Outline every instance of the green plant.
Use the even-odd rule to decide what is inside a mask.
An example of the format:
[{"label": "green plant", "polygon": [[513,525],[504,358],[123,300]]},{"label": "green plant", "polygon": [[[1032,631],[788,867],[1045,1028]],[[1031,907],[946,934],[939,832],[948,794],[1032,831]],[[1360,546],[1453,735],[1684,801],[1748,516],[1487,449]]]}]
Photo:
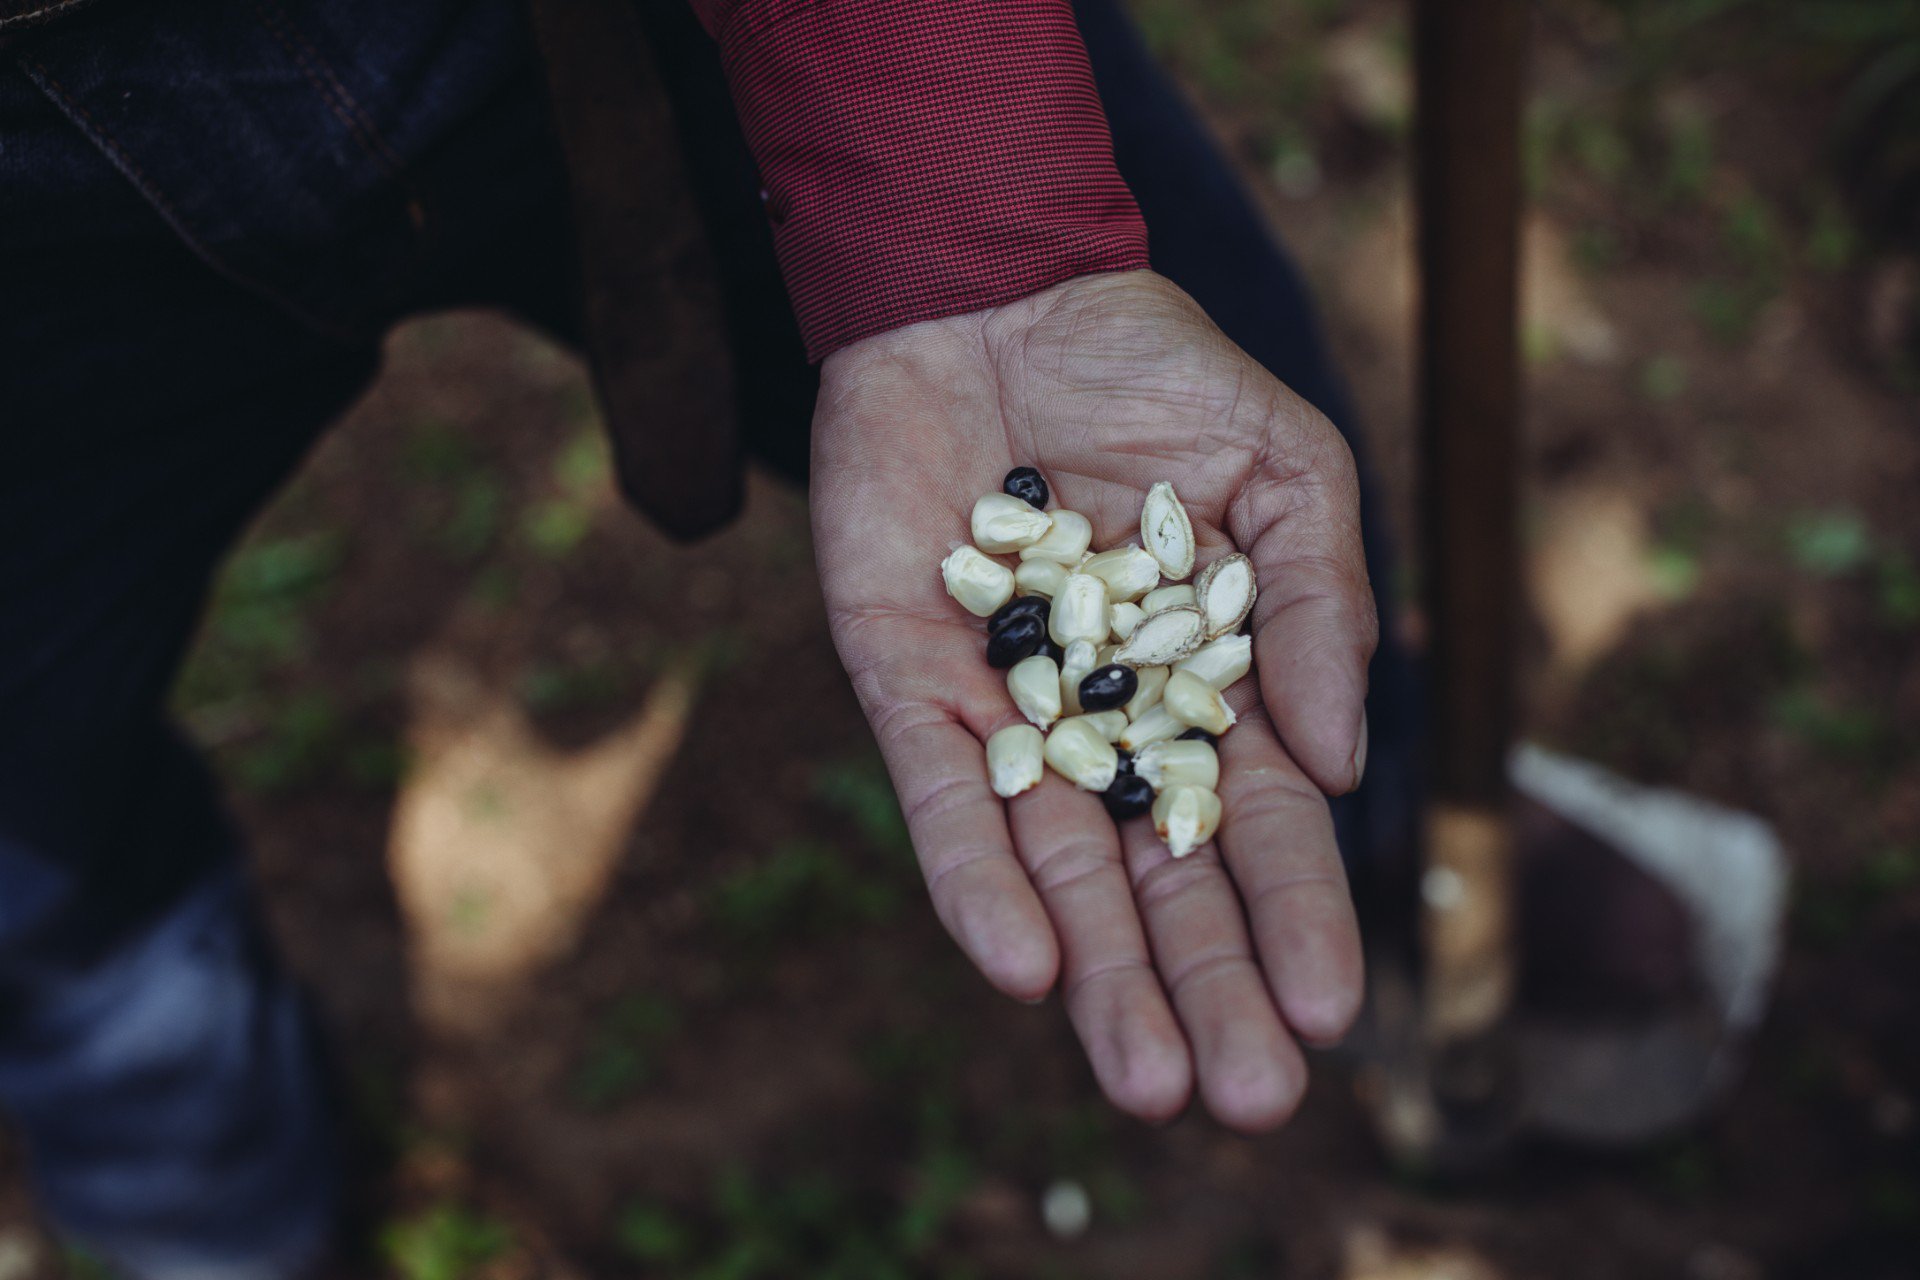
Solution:
[{"label": "green plant", "polygon": [[605,484],[611,473],[611,459],[605,434],[597,424],[575,435],[554,459],[553,478],[562,491],[577,496],[583,495]]},{"label": "green plant", "polygon": [[451,481],[471,473],[482,464],[470,432],[458,424],[437,418],[429,418],[416,423],[404,438],[401,455],[404,474],[415,482],[436,483]]},{"label": "green plant", "polygon": [[1819,578],[1838,578],[1866,567],[1873,555],[1873,540],[1865,520],[1855,511],[1842,508],[1822,511],[1802,512],[1789,520],[1784,534],[1791,559],[1798,567]]},{"label": "green plant", "polygon": [[1589,112],[1574,112],[1564,117],[1561,123],[1563,132],[1561,144],[1570,161],[1596,181],[1609,186],[1625,178],[1633,161],[1633,153],[1629,142],[1613,120],[1602,114]]},{"label": "green plant", "polygon": [[1889,848],[1872,855],[1848,877],[1811,882],[1800,887],[1795,892],[1794,921],[1797,933],[1806,942],[1825,950],[1840,946],[1861,934],[1871,916],[1887,902],[1910,892],[1920,884],[1920,853],[1911,848]]},{"label": "green plant", "polygon": [[659,1057],[680,1027],[679,1011],[670,1001],[649,993],[635,993],[622,998],[601,1019],[579,1059],[569,1083],[569,1092],[576,1103],[586,1109],[601,1110],[620,1104],[651,1082],[657,1074]]},{"label": "green plant", "polygon": [[1883,760],[1893,742],[1893,724],[1877,708],[1839,703],[1804,684],[1787,690],[1773,698],[1769,710],[1774,723],[1817,753],[1866,766]]},{"label": "green plant", "polygon": [[759,863],[724,878],[711,894],[708,907],[711,920],[738,943],[758,947],[825,936],[849,927],[885,920],[895,910],[899,897],[894,885],[874,877],[869,868],[851,860],[843,850],[801,839],[781,846]]},{"label": "green plant", "polygon": [[1678,357],[1664,354],[1652,357],[1641,366],[1638,384],[1643,395],[1657,403],[1669,403],[1680,397],[1687,389],[1689,378],[1687,365]]},{"label": "green plant", "polygon": [[1710,505],[1700,499],[1687,499],[1666,506],[1657,513],[1654,523],[1654,543],[1649,553],[1647,571],[1657,591],[1670,602],[1690,598],[1697,588],[1701,574],[1701,559],[1714,516]]},{"label": "green plant", "polygon": [[1699,557],[1694,552],[1673,546],[1656,546],[1649,552],[1647,571],[1655,589],[1662,599],[1673,602],[1689,599],[1697,590],[1701,572]]},{"label": "green plant", "polygon": [[404,745],[384,737],[367,737],[355,743],[347,752],[344,761],[346,777],[357,786],[371,790],[386,790],[395,787],[403,780],[412,761],[411,753]]},{"label": "green plant", "polygon": [[964,1151],[956,1145],[942,1142],[924,1149],[915,1163],[911,1179],[911,1189],[899,1209],[894,1231],[898,1247],[909,1255],[919,1256],[927,1253],[945,1231],[955,1211],[978,1179],[973,1164]]},{"label": "green plant", "polygon": [[957,1206],[974,1184],[971,1162],[956,1147],[923,1146],[907,1176],[905,1193],[883,1194],[854,1187],[820,1169],[775,1181],[760,1181],[735,1168],[722,1175],[702,1212],[687,1213],[655,1201],[634,1201],[617,1216],[612,1231],[614,1244],[626,1258],[688,1280],[781,1280],[802,1275],[820,1280],[959,1280],[972,1272],[937,1252]]},{"label": "green plant", "polygon": [[459,482],[451,497],[451,506],[444,520],[435,526],[433,540],[443,553],[457,561],[468,561],[482,555],[493,543],[497,537],[505,515],[507,495],[504,485],[493,475],[479,474],[466,477]]},{"label": "green plant", "polygon": [[1875,563],[1875,579],[1876,600],[1882,620],[1892,627],[1902,630],[1910,630],[1920,625],[1920,569],[1916,568],[1914,560],[1903,551],[1893,550],[1882,554]]},{"label": "green plant", "polygon": [[1764,310],[1782,291],[1787,281],[1789,258],[1777,213],[1756,194],[1749,192],[1732,201],[1721,214],[1720,245],[1724,264],[1718,274],[1696,286],[1693,299],[1695,314],[1715,339],[1730,346],[1747,340]]},{"label": "green plant", "polygon": [[501,612],[511,607],[518,598],[520,586],[517,572],[508,565],[497,564],[484,567],[473,579],[472,598],[490,612]]},{"label": "green plant", "polygon": [[911,842],[907,826],[883,763],[877,755],[826,763],[815,772],[812,788],[815,797],[829,808],[850,819],[864,840],[878,852],[889,854],[911,854]]},{"label": "green plant", "polygon": [[293,696],[274,710],[263,732],[221,752],[221,758],[234,780],[249,790],[265,793],[281,792],[316,780],[339,753],[343,731],[340,716],[325,692],[307,691]]},{"label": "green plant", "polygon": [[1814,199],[1809,216],[1803,253],[1808,264],[1818,271],[1833,273],[1842,271],[1853,264],[1860,252],[1860,235],[1842,203],[1831,192],[1823,191]]},{"label": "green plant", "polygon": [[312,644],[308,611],[326,595],[345,556],[345,539],[334,531],[322,530],[252,540],[234,553],[217,582],[202,631],[177,688],[174,702],[187,714],[224,704],[244,703],[260,696],[268,676],[307,654]]},{"label": "green plant", "polygon": [[626,674],[613,662],[604,658],[570,665],[547,662],[535,662],[522,671],[518,681],[520,700],[528,710],[537,714],[548,714],[602,704],[621,695],[627,686]]},{"label": "green plant", "polygon": [[1881,851],[1869,858],[1858,874],[1857,882],[1861,892],[1877,900],[1907,892],[1920,885],[1920,848],[1889,848]]},{"label": "green plant", "polygon": [[528,508],[522,518],[521,533],[527,546],[541,556],[550,559],[562,559],[577,549],[591,531],[592,509],[584,502],[575,498],[554,498],[540,501]]},{"label": "green plant", "polygon": [[1582,270],[1591,274],[1600,274],[1617,267],[1626,260],[1628,251],[1626,242],[1619,229],[1607,222],[1594,222],[1582,226],[1575,231],[1571,244],[1571,255]]},{"label": "green plant", "polygon": [[479,1268],[507,1253],[514,1246],[513,1234],[507,1225],[457,1203],[444,1201],[415,1216],[389,1224],[380,1237],[381,1252],[402,1280],[466,1280]]},{"label": "green plant", "polygon": [[1711,120],[1696,107],[1682,106],[1667,114],[1662,132],[1664,163],[1658,188],[1662,201],[1671,206],[1690,207],[1705,199],[1716,163],[1715,142]]},{"label": "green plant", "polygon": [[680,1267],[693,1258],[696,1242],[692,1228],[683,1218],[668,1207],[651,1202],[633,1202],[620,1212],[614,1230],[614,1245],[627,1259],[654,1267]]},{"label": "green plant", "polygon": [[890,1027],[866,1041],[859,1051],[863,1066],[876,1083],[923,1092],[938,1092],[948,1090],[966,1049],[966,1036],[951,1024],[940,1023],[924,1026]]},{"label": "green plant", "polygon": [[[1622,111],[1643,134],[1665,87],[1688,68],[1744,65],[1764,74],[1790,71],[1799,92],[1828,90],[1837,100],[1826,129],[1836,167],[1846,177],[1859,211],[1831,218],[1816,209],[1809,258],[1824,270],[1851,256],[1862,219],[1910,242],[1920,199],[1920,73],[1920,6],[1909,0],[1610,0],[1621,20],[1623,61]],[[1705,118],[1690,123],[1682,116],[1670,121],[1668,176],[1661,188],[1669,201],[1704,195],[1711,167],[1710,140],[1695,135]]]}]

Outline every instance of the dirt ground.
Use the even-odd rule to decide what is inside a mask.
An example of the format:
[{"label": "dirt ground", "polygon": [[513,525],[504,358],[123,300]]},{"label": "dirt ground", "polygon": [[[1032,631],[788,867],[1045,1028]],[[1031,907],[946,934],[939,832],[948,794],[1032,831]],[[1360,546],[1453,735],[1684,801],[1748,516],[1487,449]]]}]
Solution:
[{"label": "dirt ground", "polygon": [[[259,524],[224,579],[178,701],[233,792],[276,932],[335,1026],[370,1142],[368,1274],[427,1280],[621,1277],[1341,1277],[1345,1280],[1733,1279],[1920,1276],[1920,439],[1907,335],[1920,266],[1850,227],[1822,132],[1837,108],[1830,68],[1647,52],[1623,5],[1543,4],[1528,141],[1536,191],[1527,242],[1529,734],[1641,779],[1693,790],[1773,821],[1795,860],[1793,938],[1768,1023],[1723,1107],[1694,1131],[1650,1148],[1602,1155],[1529,1143],[1497,1172],[1452,1185],[1390,1168],[1356,1097],[1352,1063],[1329,1055],[1295,1124],[1258,1142],[1228,1135],[1198,1114],[1153,1130],[1104,1109],[1057,1004],[1028,1009],[993,995],[947,944],[925,903],[884,777],[824,630],[802,495],[757,479],[741,524],[696,549],[673,548],[619,506],[578,364],[495,315],[434,316],[394,334],[384,377]],[[1198,97],[1320,291],[1402,531],[1411,508],[1406,36],[1396,4],[1140,0],[1142,24]],[[38,1234],[16,1157],[0,1142],[0,1280],[89,1273]],[[1092,1209],[1084,1234],[1047,1226],[1081,1194]]]}]

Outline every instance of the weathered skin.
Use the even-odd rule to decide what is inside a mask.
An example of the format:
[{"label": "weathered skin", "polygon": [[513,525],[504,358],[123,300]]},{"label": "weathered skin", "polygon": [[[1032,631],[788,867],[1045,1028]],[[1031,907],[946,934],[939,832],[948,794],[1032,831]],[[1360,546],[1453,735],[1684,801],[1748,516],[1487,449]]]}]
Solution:
[{"label": "weathered skin", "polygon": [[[1365,763],[1364,677],[1377,626],[1362,559],[1352,458],[1333,427],[1230,343],[1177,287],[1148,271],[1079,277],[1006,307],[907,327],[852,345],[826,361],[814,429],[813,506],[817,553],[836,643],[888,762],[940,918],[988,980],[1019,999],[1041,1000],[1057,982],[1100,1084],[1118,1107],[1151,1120],[1178,1114],[1194,1090],[1221,1121],[1251,1131],[1281,1124],[1299,1102],[1307,1072],[1296,1040],[1326,1044],[1345,1033],[1361,998],[1361,949],[1323,795],[1353,788]],[[974,502],[1017,464],[1040,468],[1058,505],[1087,514],[1100,547],[1137,535],[1143,499],[1154,481],[1173,480],[1190,517],[1202,564],[1238,548],[1253,559],[1261,593],[1251,619],[1259,680],[1238,684],[1231,699],[1241,724],[1221,742],[1221,838],[1175,863],[1142,820],[1116,831],[1099,798],[1054,776],[1007,804],[989,791],[982,741],[1019,717],[1000,674],[981,661],[982,624],[948,599],[932,567],[967,526]]]}]

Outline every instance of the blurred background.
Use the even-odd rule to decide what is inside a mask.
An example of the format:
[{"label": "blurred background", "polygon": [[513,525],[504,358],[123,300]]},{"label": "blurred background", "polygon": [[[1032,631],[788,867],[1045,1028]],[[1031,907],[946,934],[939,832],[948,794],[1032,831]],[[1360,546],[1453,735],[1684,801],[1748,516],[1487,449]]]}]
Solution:
[{"label": "blurred background", "polygon": [[[1281,1135],[1248,1142],[1194,1114],[1161,1131],[1119,1119],[1102,1104],[1057,1005],[1028,1009],[989,993],[934,924],[884,774],[825,634],[801,494],[757,482],[743,522],[695,550],[672,549],[619,505],[580,364],[491,314],[436,315],[394,335],[384,378],[267,514],[227,569],[176,700],[236,799],[278,935],[337,1027],[361,1123],[377,1139],[364,1181],[374,1273],[415,1280],[593,1277],[1339,1277],[1344,1280],[1684,1277],[1690,1280],[1920,1276],[1920,21],[1913,0],[1541,0],[1526,128],[1526,728],[1534,740],[1767,817],[1795,864],[1790,939],[1768,1019],[1725,1105],[1687,1134],[1604,1156],[1530,1141],[1497,1170],[1460,1183],[1395,1166],[1377,1144],[1351,1062],[1324,1056],[1302,1115]],[[1136,18],[1197,101],[1316,285],[1385,480],[1401,545],[1410,526],[1413,261],[1408,197],[1411,85],[1407,6],[1394,0],[1134,0]],[[90,1275],[38,1232],[16,1154],[0,1136],[0,1280]]]}]

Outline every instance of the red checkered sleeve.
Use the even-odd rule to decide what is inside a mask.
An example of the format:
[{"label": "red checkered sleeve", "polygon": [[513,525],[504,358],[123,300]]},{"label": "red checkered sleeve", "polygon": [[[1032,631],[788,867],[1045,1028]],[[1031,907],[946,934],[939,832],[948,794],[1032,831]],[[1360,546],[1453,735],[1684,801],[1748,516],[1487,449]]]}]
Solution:
[{"label": "red checkered sleeve", "polygon": [[707,28],[717,38],[743,129],[759,166],[777,251],[810,357],[816,360],[867,335],[910,323],[1004,304],[1078,274],[1146,266],[1145,225],[1113,162],[1106,122],[1068,0],[692,0]]}]

